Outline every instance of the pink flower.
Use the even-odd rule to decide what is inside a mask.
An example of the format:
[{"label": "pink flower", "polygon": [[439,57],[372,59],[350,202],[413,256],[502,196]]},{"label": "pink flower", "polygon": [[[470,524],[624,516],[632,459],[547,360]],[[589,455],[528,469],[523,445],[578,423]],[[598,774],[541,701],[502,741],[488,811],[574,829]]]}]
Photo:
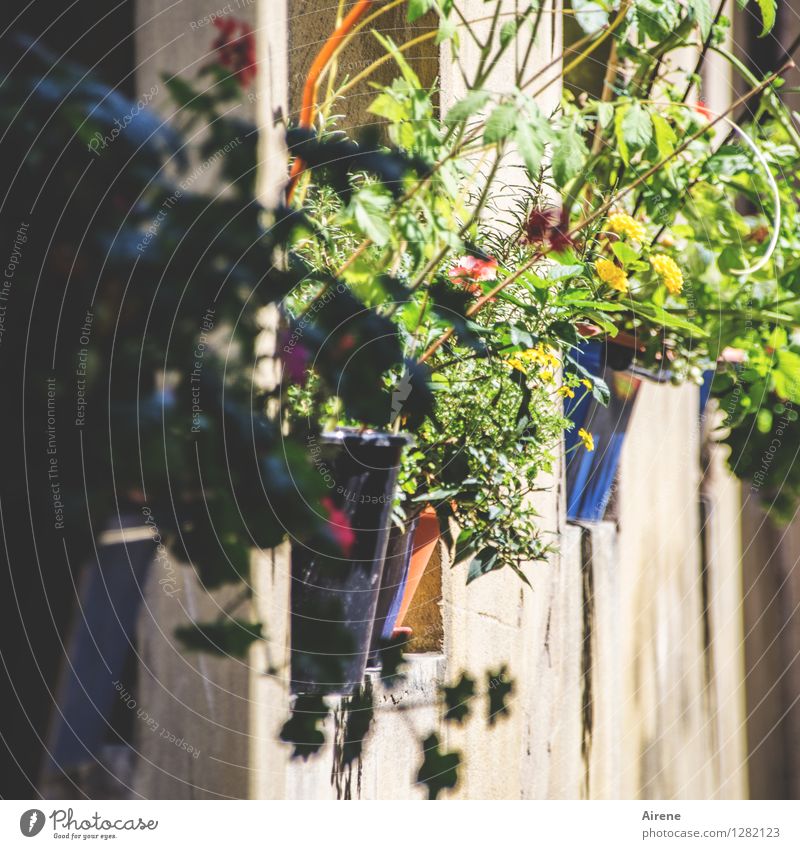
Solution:
[{"label": "pink flower", "polygon": [[348,517],[344,511],[335,506],[331,498],[325,497],[320,500],[322,505],[328,513],[328,528],[334,538],[345,556],[349,556],[355,541],[355,533],[352,528]]},{"label": "pink flower", "polygon": [[471,255],[465,255],[458,260],[458,264],[449,270],[449,277],[454,280],[491,281],[496,280],[497,276],[498,263],[496,259],[491,257],[485,260]]}]

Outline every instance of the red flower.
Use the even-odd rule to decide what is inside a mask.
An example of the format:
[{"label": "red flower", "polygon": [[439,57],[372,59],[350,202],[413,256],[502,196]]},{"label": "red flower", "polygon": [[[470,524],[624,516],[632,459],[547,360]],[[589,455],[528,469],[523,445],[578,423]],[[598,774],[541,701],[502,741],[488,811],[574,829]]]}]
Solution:
[{"label": "red flower", "polygon": [[459,259],[458,264],[449,270],[449,274],[450,278],[456,280],[489,281],[494,281],[497,277],[498,262],[494,257],[489,257],[485,260],[471,255],[465,255]]},{"label": "red flower", "polygon": [[547,240],[552,251],[559,253],[575,245],[569,233],[569,223],[567,210],[563,210],[559,213],[555,208],[544,210],[532,210],[524,226],[523,242],[532,245],[543,245]]},{"label": "red flower", "polygon": [[341,549],[345,556],[349,556],[355,541],[355,533],[352,528],[348,517],[344,511],[335,506],[331,498],[325,497],[320,500],[322,505],[328,513],[328,526],[329,530]]},{"label": "red flower", "polygon": [[700,98],[695,105],[695,111],[707,120],[708,120],[712,117],[710,111],[707,107],[704,101]]},{"label": "red flower", "polygon": [[255,38],[248,24],[233,17],[214,18],[214,24],[220,32],[211,47],[217,51],[219,64],[231,71],[242,86],[247,87],[256,76],[256,59]]},{"label": "red flower", "polygon": [[546,210],[533,210],[530,214],[524,226],[524,230],[523,241],[532,245],[542,244],[548,237],[551,230],[557,222],[558,218],[557,211],[553,208]]},{"label": "red flower", "polygon": [[[465,255],[458,260],[458,264],[449,270],[449,278],[477,297],[483,295],[483,289],[478,281],[494,281],[497,277],[498,262],[494,257],[489,257],[485,260],[471,255]],[[493,302],[496,300],[493,296],[489,301]]]}]

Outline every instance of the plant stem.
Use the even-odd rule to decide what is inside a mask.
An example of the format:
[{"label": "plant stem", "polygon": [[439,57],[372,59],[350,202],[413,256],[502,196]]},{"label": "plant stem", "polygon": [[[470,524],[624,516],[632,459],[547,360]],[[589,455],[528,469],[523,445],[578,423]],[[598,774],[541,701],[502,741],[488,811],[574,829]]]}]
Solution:
[{"label": "plant stem", "polygon": [[[327,40],[313,62],[305,82],[299,119],[299,126],[309,128],[313,125],[317,89],[321,76],[328,63],[332,58],[339,44],[374,4],[375,0],[360,0]],[[300,176],[305,169],[305,164],[298,156],[294,161],[287,190],[287,203],[291,202],[295,187]]]}]

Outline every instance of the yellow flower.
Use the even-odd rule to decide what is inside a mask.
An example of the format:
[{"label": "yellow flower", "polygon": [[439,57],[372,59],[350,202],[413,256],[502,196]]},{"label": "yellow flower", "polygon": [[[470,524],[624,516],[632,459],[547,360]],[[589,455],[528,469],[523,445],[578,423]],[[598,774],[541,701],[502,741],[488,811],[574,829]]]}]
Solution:
[{"label": "yellow flower", "polygon": [[674,295],[678,294],[682,291],[684,280],[681,270],[672,258],[663,254],[657,254],[650,258],[651,264],[656,272],[662,279],[669,293]]},{"label": "yellow flower", "polygon": [[517,357],[510,357],[507,362],[514,368],[524,373],[528,373],[527,372],[524,362]]},{"label": "yellow flower", "polygon": [[592,390],[593,386],[592,382],[588,379],[587,378],[584,378],[580,379],[580,384],[584,386],[587,390]]},{"label": "yellow flower", "polygon": [[595,263],[595,267],[602,282],[607,284],[617,291],[623,292],[627,292],[627,277],[624,270],[608,259],[600,258]]},{"label": "yellow flower", "polygon": [[539,376],[542,381],[546,383],[551,383],[554,379],[554,372],[548,369],[545,369],[540,372]]},{"label": "yellow flower", "polygon": [[525,364],[528,363],[552,370],[558,369],[559,364],[559,360],[545,345],[541,344],[535,348],[528,349],[519,353],[508,360],[511,365],[525,372]]},{"label": "yellow flower", "polygon": [[646,237],[646,231],[644,226],[629,215],[625,213],[615,213],[610,216],[607,221],[608,228],[613,232],[641,242]]},{"label": "yellow flower", "polygon": [[570,387],[566,385],[562,385],[557,389],[558,394],[566,398],[574,398],[575,394],[574,390]]},{"label": "yellow flower", "polygon": [[590,452],[594,451],[594,442],[593,435],[587,431],[583,428],[578,430],[578,435],[586,450]]}]

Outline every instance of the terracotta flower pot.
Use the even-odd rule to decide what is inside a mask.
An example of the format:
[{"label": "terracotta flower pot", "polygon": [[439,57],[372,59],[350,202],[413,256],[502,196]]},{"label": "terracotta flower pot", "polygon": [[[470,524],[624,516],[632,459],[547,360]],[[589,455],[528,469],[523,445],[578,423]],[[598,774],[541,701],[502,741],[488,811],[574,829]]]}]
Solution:
[{"label": "terracotta flower pot", "polygon": [[405,587],[400,605],[393,636],[403,633],[410,633],[410,629],[401,630],[408,610],[418,588],[424,572],[430,560],[440,536],[439,521],[435,510],[430,506],[425,508],[419,517],[414,534],[413,548]]},{"label": "terracotta flower pot", "polygon": [[380,667],[380,648],[392,637],[407,583],[413,547],[414,536],[419,518],[418,514],[407,518],[403,528],[395,524],[391,531],[384,561],[383,570],[374,623],[368,667],[375,668]]}]

